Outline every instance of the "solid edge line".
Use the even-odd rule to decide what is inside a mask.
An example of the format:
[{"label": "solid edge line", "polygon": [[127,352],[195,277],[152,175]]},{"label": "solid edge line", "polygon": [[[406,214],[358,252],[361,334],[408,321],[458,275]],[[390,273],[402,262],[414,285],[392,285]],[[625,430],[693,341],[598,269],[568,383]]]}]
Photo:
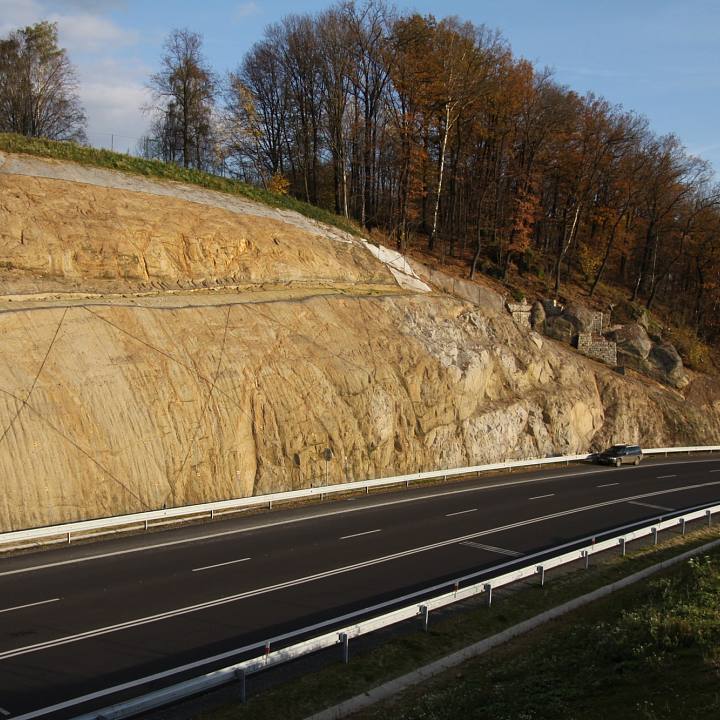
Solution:
[{"label": "solid edge line", "polygon": [[[233,657],[251,649],[257,649],[257,644],[236,649],[178,667],[163,671],[152,676],[134,680],[116,686],[78,697],[47,707],[32,711],[17,717],[12,720],[29,720],[47,715],[51,713],[114,694],[162,679],[224,659]],[[446,582],[396,598],[397,603],[416,598],[447,586]],[[324,628],[333,623],[356,617],[358,613],[354,612],[333,619],[329,622],[322,622],[308,628],[309,631]],[[512,565],[515,561],[508,561],[491,566],[482,571],[490,573],[496,572]],[[368,613],[386,607],[388,603],[381,603],[365,609]],[[528,560],[542,555],[544,551],[539,551],[523,557]],[[294,633],[274,637],[275,642],[290,638]],[[459,577],[460,581],[476,577],[479,573]],[[556,550],[566,549],[575,543],[571,542],[557,547]],[[688,509],[690,513],[699,505]],[[628,526],[623,526],[614,530],[621,530]]]},{"label": "solid edge line", "polygon": [[276,584],[202,602],[195,605],[178,608],[156,614],[82,632],[0,652],[0,661],[44,650],[165,620],[285,589],[403,558],[501,532],[597,509],[621,504],[633,500],[685,491],[699,487],[707,487],[720,485],[720,480],[701,484],[668,489],[599,503],[536,517],[417,547],[306,576],[276,583]]},{"label": "solid edge line", "polygon": [[62,598],[55,598],[42,601],[20,605],[4,609],[0,609],[0,614],[19,610],[27,608],[39,606],[51,603],[57,602]]},{"label": "solid edge line", "polygon": [[[338,510],[241,528],[202,535],[105,553],[80,557],[53,563],[47,563],[0,572],[0,577],[19,574],[129,554],[154,550],[174,546],[193,543],[238,534],[312,520],[350,513],[372,510],[379,508],[459,494],[484,491],[552,480],[594,475],[609,472],[606,468],[587,471],[550,475],[534,478],[528,478],[511,481],[422,495],[416,497],[406,498],[365,506],[345,508]],[[657,465],[692,464],[718,462],[718,459],[703,459],[701,460],[677,460],[654,463]],[[0,560],[5,559],[0,555]]]},{"label": "solid edge line", "polygon": [[246,562],[252,559],[248,557],[244,558],[216,564],[201,567],[192,569],[192,572],[198,572],[216,568]]},{"label": "solid edge line", "polygon": [[551,609],[445,657],[325,710],[307,717],[305,720],[338,720],[398,694],[468,660],[488,652],[496,647],[530,631],[543,624],[634,584],[668,568],[720,545],[720,540],[715,540],[659,563]]}]

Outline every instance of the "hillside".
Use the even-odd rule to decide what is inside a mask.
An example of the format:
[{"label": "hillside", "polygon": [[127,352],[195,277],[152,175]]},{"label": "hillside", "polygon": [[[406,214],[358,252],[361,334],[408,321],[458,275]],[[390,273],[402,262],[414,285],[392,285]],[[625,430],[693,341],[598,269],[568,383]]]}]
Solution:
[{"label": "hillside", "polygon": [[205,188],[55,160],[8,153],[0,155],[0,474],[3,483],[0,530],[302,487],[324,482],[323,448],[334,448],[328,479],[333,482],[515,458],[590,451],[614,441],[637,441],[647,445],[715,443],[720,435],[720,391],[712,380],[696,374],[681,392],[636,375],[623,377],[557,342],[520,330],[497,302],[477,305],[429,289],[396,253],[386,252],[344,231],[291,211]]}]

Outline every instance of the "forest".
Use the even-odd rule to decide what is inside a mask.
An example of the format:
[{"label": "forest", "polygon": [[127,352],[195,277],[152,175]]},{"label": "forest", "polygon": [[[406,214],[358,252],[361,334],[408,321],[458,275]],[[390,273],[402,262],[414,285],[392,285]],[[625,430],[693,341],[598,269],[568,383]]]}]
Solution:
[{"label": "forest", "polygon": [[[412,12],[399,13],[382,0],[340,2],[319,13],[291,15],[270,26],[231,72],[221,77],[206,61],[200,34],[177,28],[167,36],[158,71],[147,80],[154,100],[147,110],[150,130],[138,149],[145,156],[233,177],[325,207],[375,233],[402,252],[420,251],[459,266],[468,278],[481,272],[506,282],[518,277],[538,279],[550,294],[561,298],[567,284],[580,285],[591,303],[599,297],[622,298],[661,314],[669,324],[706,343],[720,341],[720,207],[720,192],[712,166],[687,152],[678,136],[656,134],[645,117],[593,94],[582,95],[556,82],[551,71],[516,56],[500,32],[453,17],[440,19]],[[2,100],[2,60],[0,55],[0,104]]]}]

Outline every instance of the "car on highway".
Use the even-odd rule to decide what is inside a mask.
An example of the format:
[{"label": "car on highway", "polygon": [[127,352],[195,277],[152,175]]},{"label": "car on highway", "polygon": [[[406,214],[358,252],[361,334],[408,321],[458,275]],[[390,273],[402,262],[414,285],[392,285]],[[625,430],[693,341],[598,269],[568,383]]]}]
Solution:
[{"label": "car on highway", "polygon": [[617,444],[597,454],[594,459],[596,463],[611,465],[618,467],[624,464],[630,464],[639,465],[643,457],[641,448],[637,445]]}]

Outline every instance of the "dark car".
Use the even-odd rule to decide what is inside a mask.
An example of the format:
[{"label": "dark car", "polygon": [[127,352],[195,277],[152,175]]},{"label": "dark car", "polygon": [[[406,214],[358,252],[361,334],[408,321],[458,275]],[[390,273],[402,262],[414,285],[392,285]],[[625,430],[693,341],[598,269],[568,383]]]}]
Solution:
[{"label": "dark car", "polygon": [[639,465],[643,457],[641,448],[637,445],[631,445],[619,444],[611,447],[595,456],[595,461],[602,464],[613,465],[618,467],[624,464],[630,464]]}]

